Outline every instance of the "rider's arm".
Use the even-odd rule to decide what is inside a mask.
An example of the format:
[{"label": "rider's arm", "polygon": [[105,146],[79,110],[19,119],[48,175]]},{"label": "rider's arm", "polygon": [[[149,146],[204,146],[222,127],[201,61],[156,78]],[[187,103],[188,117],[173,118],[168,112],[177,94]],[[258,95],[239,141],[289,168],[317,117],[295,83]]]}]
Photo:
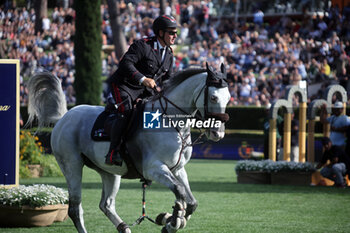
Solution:
[{"label": "rider's arm", "polygon": [[122,72],[125,77],[129,77],[129,82],[139,86],[140,82],[140,81],[144,76],[135,66],[138,62],[142,60],[145,55],[145,46],[144,42],[140,41],[137,41],[131,45],[128,50],[124,55],[119,65],[119,67],[122,71]]}]

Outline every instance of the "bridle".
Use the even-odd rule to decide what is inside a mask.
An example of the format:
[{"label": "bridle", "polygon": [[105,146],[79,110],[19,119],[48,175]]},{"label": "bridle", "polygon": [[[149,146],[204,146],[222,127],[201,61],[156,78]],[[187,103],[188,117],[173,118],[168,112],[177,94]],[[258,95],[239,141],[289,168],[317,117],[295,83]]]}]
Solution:
[{"label": "bridle", "polygon": [[209,87],[223,88],[228,86],[227,81],[224,77],[219,77],[225,75],[218,73],[214,73],[211,71],[209,71],[207,76],[206,83],[201,90],[195,100],[194,102],[195,106],[200,96],[204,89],[204,120],[206,120],[212,118],[216,120],[220,120],[221,122],[226,123],[229,119],[229,115],[226,113],[219,113],[209,112],[208,104],[209,100],[208,96],[209,92]]}]

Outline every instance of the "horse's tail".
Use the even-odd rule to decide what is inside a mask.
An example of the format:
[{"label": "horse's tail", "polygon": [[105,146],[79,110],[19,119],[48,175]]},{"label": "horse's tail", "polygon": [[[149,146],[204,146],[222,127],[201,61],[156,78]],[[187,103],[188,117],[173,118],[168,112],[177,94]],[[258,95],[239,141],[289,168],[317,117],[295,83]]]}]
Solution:
[{"label": "horse's tail", "polygon": [[32,123],[37,116],[39,128],[42,127],[47,126],[51,124],[55,124],[67,111],[67,107],[65,95],[62,89],[60,80],[56,76],[49,72],[46,71],[37,73],[29,79],[27,86],[28,90],[28,112],[29,116],[28,120],[27,125]]}]

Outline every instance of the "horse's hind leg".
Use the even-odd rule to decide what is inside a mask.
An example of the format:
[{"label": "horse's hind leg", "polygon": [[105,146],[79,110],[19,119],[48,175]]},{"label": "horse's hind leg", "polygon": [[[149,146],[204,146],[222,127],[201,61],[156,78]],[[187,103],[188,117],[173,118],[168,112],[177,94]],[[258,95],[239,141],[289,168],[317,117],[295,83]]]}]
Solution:
[{"label": "horse's hind leg", "polygon": [[72,153],[68,159],[55,152],[56,159],[65,177],[68,186],[69,198],[69,208],[68,212],[69,216],[72,220],[76,228],[79,233],[87,233],[84,225],[83,210],[81,203],[82,178],[82,170],[84,165],[80,155],[76,156]]},{"label": "horse's hind leg", "polygon": [[123,222],[121,218],[117,215],[115,208],[115,199],[116,195],[119,190],[120,182],[120,176],[114,175],[101,170],[98,170],[101,176],[103,184],[103,189],[100,203],[99,207],[105,214],[115,226],[117,228],[118,232],[125,233],[131,233],[131,231],[128,225]]}]

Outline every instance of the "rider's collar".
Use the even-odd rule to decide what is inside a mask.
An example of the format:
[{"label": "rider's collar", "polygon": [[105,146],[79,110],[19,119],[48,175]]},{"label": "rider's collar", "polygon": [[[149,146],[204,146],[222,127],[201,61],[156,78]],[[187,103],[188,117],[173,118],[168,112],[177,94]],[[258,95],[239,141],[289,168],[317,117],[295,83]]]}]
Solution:
[{"label": "rider's collar", "polygon": [[164,48],[158,40],[157,41],[159,50]]},{"label": "rider's collar", "polygon": [[154,40],[154,50],[158,50],[168,47],[166,46],[162,46],[159,40],[158,41],[158,37],[155,42]]}]

